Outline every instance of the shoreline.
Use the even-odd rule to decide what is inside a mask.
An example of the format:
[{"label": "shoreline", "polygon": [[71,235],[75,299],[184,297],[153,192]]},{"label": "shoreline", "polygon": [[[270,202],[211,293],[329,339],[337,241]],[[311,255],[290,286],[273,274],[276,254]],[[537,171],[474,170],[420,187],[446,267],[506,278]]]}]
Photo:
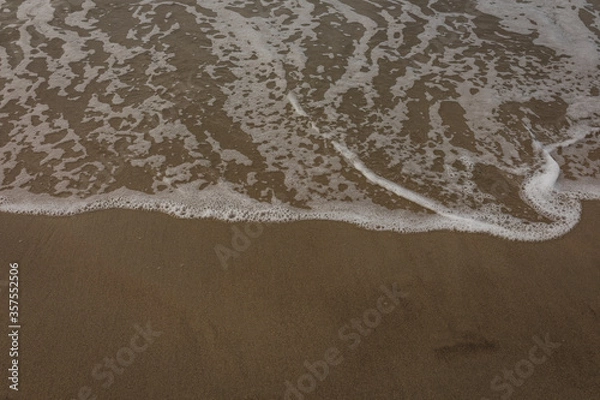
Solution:
[{"label": "shoreline", "polygon": [[[6,382],[0,394],[6,398],[129,399],[191,399],[226,398],[252,400],[278,398],[353,399],[377,399],[498,398],[511,392],[514,398],[593,398],[600,390],[600,332],[600,254],[599,243],[600,202],[585,202],[581,221],[566,236],[543,242],[515,242],[484,234],[443,231],[404,234],[367,230],[342,222],[314,221],[250,225],[207,220],[185,220],[150,211],[104,210],[64,217],[0,214],[0,247],[2,274],[7,277],[10,263],[19,263],[20,309],[19,393],[8,389]],[[407,297],[381,296],[395,288]],[[0,367],[8,368],[9,356],[0,357]]]}]

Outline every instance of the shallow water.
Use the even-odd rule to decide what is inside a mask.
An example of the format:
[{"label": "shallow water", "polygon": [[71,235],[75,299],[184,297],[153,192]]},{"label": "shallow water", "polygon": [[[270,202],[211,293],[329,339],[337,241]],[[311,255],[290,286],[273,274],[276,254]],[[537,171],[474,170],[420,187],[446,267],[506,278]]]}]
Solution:
[{"label": "shallow water", "polygon": [[0,211],[65,214],[112,207],[156,209],[179,216],[278,221],[312,218],[350,221],[369,228],[407,232],[448,229],[490,233],[518,240],[544,240],[566,233],[579,220],[582,199],[600,199],[600,6],[596,0],[468,1],[367,0],[201,1],[0,0]]}]

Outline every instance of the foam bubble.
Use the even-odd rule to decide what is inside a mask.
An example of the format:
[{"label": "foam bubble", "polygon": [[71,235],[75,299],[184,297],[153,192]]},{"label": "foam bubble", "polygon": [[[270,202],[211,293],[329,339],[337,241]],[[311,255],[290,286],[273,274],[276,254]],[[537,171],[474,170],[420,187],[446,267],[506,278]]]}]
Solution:
[{"label": "foam bubble", "polygon": [[0,141],[0,211],[61,215],[113,207],[161,211],[181,218],[217,218],[225,220],[282,221],[319,218],[351,222],[370,229],[410,232],[445,229],[487,233],[518,240],[543,240],[566,233],[579,219],[582,199],[599,198],[600,46],[596,28],[600,13],[589,1],[536,0],[507,7],[501,2],[414,4],[410,1],[312,2],[305,0],[287,0],[273,3],[204,1],[197,4],[144,0],[125,4],[106,4],[92,0],[73,3],[31,0],[11,4],[0,0],[3,32],[12,39],[0,46],[0,116],[8,136]]}]

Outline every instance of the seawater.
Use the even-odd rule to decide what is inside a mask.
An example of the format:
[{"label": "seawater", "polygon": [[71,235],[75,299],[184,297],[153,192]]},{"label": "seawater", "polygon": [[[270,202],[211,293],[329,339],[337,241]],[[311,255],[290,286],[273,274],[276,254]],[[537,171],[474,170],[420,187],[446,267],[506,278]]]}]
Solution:
[{"label": "seawater", "polygon": [[600,3],[596,0],[284,0],[220,1],[0,0],[0,211],[63,215],[113,207],[157,210],[185,218],[216,218],[224,220],[281,221],[316,219],[347,221],[371,229],[411,232],[447,229],[486,233],[518,240],[545,240],[567,233],[579,220],[582,199],[600,199]]}]

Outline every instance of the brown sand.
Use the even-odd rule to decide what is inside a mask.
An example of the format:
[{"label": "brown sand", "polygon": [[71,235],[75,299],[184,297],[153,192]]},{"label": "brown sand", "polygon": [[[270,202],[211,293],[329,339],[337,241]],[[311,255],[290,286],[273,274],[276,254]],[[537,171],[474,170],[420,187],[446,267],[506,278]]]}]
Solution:
[{"label": "brown sand", "polygon": [[[339,365],[329,366],[329,373],[305,399],[497,399],[513,390],[512,399],[600,399],[600,203],[586,203],[582,222],[564,238],[540,243],[511,242],[483,235],[442,232],[409,235],[367,231],[344,223],[312,222],[268,225],[224,272],[213,249],[218,243],[231,248],[232,225],[215,221],[181,220],[157,213],[111,210],[61,218],[0,214],[1,279],[6,279],[9,262],[20,263],[20,392],[8,390],[7,372],[9,357],[4,349],[0,361],[4,376],[0,399],[86,399],[86,385],[97,399],[283,399],[286,381],[296,383],[307,371],[302,363],[323,360],[329,348],[337,348]],[[353,350],[337,331],[378,304],[381,284],[390,287],[396,282],[407,295]],[[126,349],[135,333],[134,324],[147,325],[163,333],[138,354]],[[113,383],[92,376],[95,365],[119,354],[129,365],[113,374]],[[490,386],[496,375],[517,367],[524,379],[515,374],[513,384],[496,377],[496,391]],[[535,348],[534,335],[543,340],[547,334],[555,348]],[[6,322],[6,304],[0,311]],[[145,343],[137,336],[137,347]],[[5,334],[2,348],[9,344]],[[312,383],[305,375],[304,385]]]}]

